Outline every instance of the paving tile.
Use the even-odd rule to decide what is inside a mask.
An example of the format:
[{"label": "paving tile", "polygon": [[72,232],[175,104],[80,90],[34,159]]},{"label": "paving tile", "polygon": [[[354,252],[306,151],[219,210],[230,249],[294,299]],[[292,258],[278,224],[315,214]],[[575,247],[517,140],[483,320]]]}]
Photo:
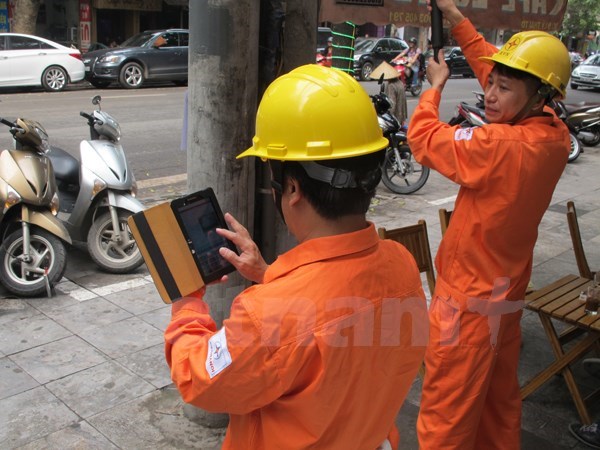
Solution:
[{"label": "paving tile", "polygon": [[[70,295],[70,293],[63,293],[57,288],[52,298],[39,298],[27,299],[27,303],[39,311],[43,313],[59,310],[63,308],[81,303],[82,299]],[[68,282],[63,277],[63,282]],[[94,294],[94,298],[98,296]]]},{"label": "paving tile", "polygon": [[134,288],[113,294],[106,295],[105,298],[109,301],[129,312],[135,315],[138,315],[163,308],[165,304],[158,293],[154,284],[149,283],[144,279],[143,280],[145,284]]},{"label": "paving tile", "polygon": [[155,389],[152,385],[114,361],[109,361],[104,363],[52,382],[46,385],[47,389],[63,401],[71,409],[81,417],[87,418],[145,394]]},{"label": "paving tile", "polygon": [[130,313],[101,297],[97,297],[83,302],[78,302],[72,305],[56,310],[47,311],[46,314],[60,324],[74,333],[80,333],[87,330],[99,327],[108,328],[114,323],[132,317]]},{"label": "paving tile", "polygon": [[0,360],[0,399],[24,392],[40,385],[34,379],[18,365],[7,357],[2,357]]},{"label": "paving tile", "polygon": [[59,449],[111,450],[119,448],[114,445],[100,433],[85,421],[81,421],[32,442],[26,445],[19,447],[19,450],[36,450]]},{"label": "paving tile", "polygon": [[39,311],[32,307],[26,300],[9,298],[0,298],[0,326],[6,323],[13,322],[39,314]]},{"label": "paving tile", "polygon": [[23,445],[78,422],[80,419],[58,399],[44,387],[40,386],[22,393],[0,400],[0,448],[4,449],[13,448]]},{"label": "paving tile", "polygon": [[139,315],[137,317],[152,325],[158,329],[163,333],[170,321],[171,317],[171,305],[164,305],[163,307],[147,313]]},{"label": "paving tile", "polygon": [[164,344],[160,344],[138,352],[117,359],[118,362],[159,389],[171,384],[172,382],[168,365],[165,359],[164,348]]},{"label": "paving tile", "polygon": [[160,330],[135,317],[112,323],[108,326],[84,330],[79,336],[106,354],[113,358],[117,358],[123,356],[145,349],[163,342],[163,334]]},{"label": "paving tile", "polygon": [[164,389],[155,391],[149,394],[111,409],[88,419],[90,423],[112,442],[122,449],[189,449],[193,448],[207,450],[219,449],[226,429],[212,429],[200,426],[186,417],[183,412],[183,403],[176,389]]},{"label": "paving tile", "polygon": [[11,358],[38,382],[43,384],[100,364],[108,360],[102,353],[86,342],[77,336],[70,336],[63,339],[58,340],[12,355]]},{"label": "paving tile", "polygon": [[[80,277],[74,278],[68,278],[78,285],[99,295],[104,295],[128,289],[132,283],[139,284],[146,284],[144,277],[148,273],[145,264],[132,273],[126,274],[118,274],[118,275],[102,272],[96,269],[90,273]],[[113,290],[109,286],[114,286]],[[127,284],[129,281],[130,285]]]},{"label": "paving tile", "polygon": [[399,448],[403,450],[419,450],[416,428],[416,424],[419,408],[409,402],[405,401],[398,415],[397,415],[395,423],[400,433],[400,443]]},{"label": "paving tile", "polygon": [[0,324],[0,349],[3,353],[8,355],[51,342],[71,335],[72,333],[49,318],[39,313],[30,317],[25,317],[10,321]]}]

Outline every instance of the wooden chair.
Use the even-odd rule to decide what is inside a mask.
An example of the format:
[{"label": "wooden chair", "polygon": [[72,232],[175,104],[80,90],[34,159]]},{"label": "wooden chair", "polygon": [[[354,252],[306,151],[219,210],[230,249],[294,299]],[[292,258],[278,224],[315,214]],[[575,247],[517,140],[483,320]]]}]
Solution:
[{"label": "wooden chair", "polygon": [[589,279],[593,279],[594,274],[589,267],[582,243],[575,206],[573,201],[569,201],[567,204],[567,217],[571,239],[580,276]]},{"label": "wooden chair", "polygon": [[426,272],[429,289],[432,296],[435,288],[435,275],[428,237],[426,222],[420,219],[417,224],[389,230],[382,228],[377,229],[381,239],[391,239],[404,245],[413,256],[421,273]]},{"label": "wooden chair", "polygon": [[440,224],[442,235],[442,237],[445,233],[449,225],[450,219],[452,214],[452,210],[449,211],[443,208],[439,210],[439,214]]}]

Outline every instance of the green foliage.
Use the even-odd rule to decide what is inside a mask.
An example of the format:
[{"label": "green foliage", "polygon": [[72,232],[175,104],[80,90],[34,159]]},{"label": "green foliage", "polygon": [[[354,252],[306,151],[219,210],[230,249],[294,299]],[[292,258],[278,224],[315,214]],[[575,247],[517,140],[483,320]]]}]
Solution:
[{"label": "green foliage", "polygon": [[600,28],[599,17],[600,19],[600,1],[596,0],[568,0],[567,10],[562,24],[561,35],[565,37],[574,37],[591,31],[592,32]]}]

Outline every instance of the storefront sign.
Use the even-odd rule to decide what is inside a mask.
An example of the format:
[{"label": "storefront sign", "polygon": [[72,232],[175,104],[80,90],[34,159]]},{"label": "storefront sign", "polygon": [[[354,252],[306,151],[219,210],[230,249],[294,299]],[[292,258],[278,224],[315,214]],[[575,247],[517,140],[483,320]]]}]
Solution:
[{"label": "storefront sign", "polygon": [[4,0],[0,1],[0,32],[7,32],[9,31],[9,27],[8,4],[8,0]]},{"label": "storefront sign", "polygon": [[93,6],[98,9],[117,9],[128,10],[151,11],[162,11],[162,0],[94,0]]},{"label": "storefront sign", "polygon": [[[455,0],[457,5],[463,13],[467,17],[479,28],[522,30],[534,29],[548,31],[559,31],[567,5],[567,0]],[[322,0],[319,15],[319,21],[326,22],[340,23],[348,20],[358,24],[363,24],[368,22],[380,25],[392,23],[398,26],[407,26],[426,27],[430,26],[430,16],[424,0],[385,0],[381,1],[349,0]]]},{"label": "storefront sign", "polygon": [[90,5],[89,0],[80,0],[79,5],[79,22],[80,44],[81,51],[84,52],[90,47],[91,42],[91,9]]}]

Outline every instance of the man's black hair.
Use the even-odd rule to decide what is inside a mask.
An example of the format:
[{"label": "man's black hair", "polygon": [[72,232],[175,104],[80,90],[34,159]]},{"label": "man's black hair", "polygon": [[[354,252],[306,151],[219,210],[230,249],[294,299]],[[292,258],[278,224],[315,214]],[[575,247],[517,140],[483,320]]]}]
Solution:
[{"label": "man's black hair", "polygon": [[347,215],[366,214],[381,178],[381,166],[384,156],[384,151],[377,152],[357,157],[340,159],[317,161],[318,164],[328,167],[346,170],[353,173],[357,186],[349,188],[337,188],[328,183],[310,178],[300,162],[290,161],[283,163],[283,170],[284,180],[288,177],[296,180],[308,201],[315,209],[320,216],[330,220],[334,220]]}]

